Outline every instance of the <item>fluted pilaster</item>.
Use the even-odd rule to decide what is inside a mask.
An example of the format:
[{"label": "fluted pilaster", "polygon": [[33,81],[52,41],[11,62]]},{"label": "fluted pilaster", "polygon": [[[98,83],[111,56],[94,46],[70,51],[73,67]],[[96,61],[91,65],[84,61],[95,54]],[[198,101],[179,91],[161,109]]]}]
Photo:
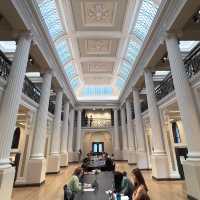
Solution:
[{"label": "fluted pilaster", "polygon": [[118,116],[118,110],[116,109],[114,109],[114,150],[119,150],[120,149],[119,140],[119,131]]}]

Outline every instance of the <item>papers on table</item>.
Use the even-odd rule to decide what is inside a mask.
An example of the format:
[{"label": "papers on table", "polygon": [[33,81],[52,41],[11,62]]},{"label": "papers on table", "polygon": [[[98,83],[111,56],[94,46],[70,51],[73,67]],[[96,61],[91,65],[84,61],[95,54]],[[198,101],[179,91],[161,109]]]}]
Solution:
[{"label": "papers on table", "polygon": [[94,192],[95,190],[95,188],[84,188],[83,191],[86,192]]},{"label": "papers on table", "polygon": [[[129,200],[129,197],[127,196],[125,196],[121,194],[121,200]],[[116,200],[117,198],[116,199],[116,194],[114,194],[114,199]]]}]

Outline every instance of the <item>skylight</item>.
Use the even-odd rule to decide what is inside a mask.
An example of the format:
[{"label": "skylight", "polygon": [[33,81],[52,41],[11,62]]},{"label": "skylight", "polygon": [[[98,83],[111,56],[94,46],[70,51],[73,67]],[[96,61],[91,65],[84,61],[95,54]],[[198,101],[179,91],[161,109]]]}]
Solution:
[{"label": "skylight", "polygon": [[180,41],[179,45],[181,52],[188,52],[192,50],[199,42],[200,41]]},{"label": "skylight", "polygon": [[141,7],[139,11],[139,13],[136,20],[135,26],[133,28],[132,33],[136,35],[140,40],[144,41],[145,38],[148,33],[149,29],[150,28],[156,14],[159,6],[152,0],[143,0]]},{"label": "skylight", "polygon": [[0,50],[6,53],[7,52],[8,53],[12,53],[16,51],[16,42],[14,41],[0,41]]},{"label": "skylight", "polygon": [[68,62],[72,59],[72,57],[69,47],[67,40],[62,40],[60,41],[55,43],[55,46],[60,60],[63,65]]},{"label": "skylight", "polygon": [[46,0],[40,1],[38,0],[39,4],[40,11],[42,15],[48,29],[49,33],[53,40],[54,40],[60,36],[64,33],[63,27],[59,16],[57,10],[55,2],[55,0]]},{"label": "skylight", "polygon": [[112,95],[113,92],[112,87],[106,86],[100,87],[102,86],[87,86],[83,88],[82,93],[83,96],[105,96]]},{"label": "skylight", "polygon": [[[138,14],[132,28],[131,34],[133,34],[142,42],[143,42],[148,33],[154,19],[156,15],[159,5],[154,2],[156,1],[150,0],[143,0],[143,1],[139,9]],[[126,82],[128,78],[136,59],[140,51],[142,44],[138,44],[137,40],[132,39],[128,41],[127,51],[125,52],[124,59],[128,62],[123,61],[120,66],[119,69],[118,73],[118,77],[116,81],[116,87],[121,90],[123,89]]]}]

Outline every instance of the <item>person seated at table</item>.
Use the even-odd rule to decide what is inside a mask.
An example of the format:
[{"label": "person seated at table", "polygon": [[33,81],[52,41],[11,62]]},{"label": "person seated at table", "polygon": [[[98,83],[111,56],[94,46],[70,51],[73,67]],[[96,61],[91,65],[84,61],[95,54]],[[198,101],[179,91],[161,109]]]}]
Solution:
[{"label": "person seated at table", "polygon": [[134,183],[135,191],[134,189],[133,198],[135,200],[150,200],[150,198],[147,193],[148,193],[148,189],[143,176],[140,170],[141,169],[135,168],[137,169],[133,169],[132,172]]},{"label": "person seated at table", "polygon": [[79,167],[75,169],[73,174],[71,178],[70,179],[69,184],[68,182],[68,187],[69,187],[73,194],[74,196],[77,192],[81,191],[82,187],[81,186],[81,182],[80,184],[79,178],[81,177],[82,173],[82,169]]},{"label": "person seated at table", "polygon": [[114,177],[114,181],[115,191],[118,193],[120,193],[124,195],[129,197],[129,200],[132,200],[132,196],[134,191],[134,186],[130,180],[129,178],[128,180],[127,174],[126,172],[120,173],[122,172],[115,172]]},{"label": "person seated at table", "polygon": [[114,171],[115,169],[115,165],[113,161],[108,155],[106,152],[105,157],[105,166],[104,170],[107,171]]}]

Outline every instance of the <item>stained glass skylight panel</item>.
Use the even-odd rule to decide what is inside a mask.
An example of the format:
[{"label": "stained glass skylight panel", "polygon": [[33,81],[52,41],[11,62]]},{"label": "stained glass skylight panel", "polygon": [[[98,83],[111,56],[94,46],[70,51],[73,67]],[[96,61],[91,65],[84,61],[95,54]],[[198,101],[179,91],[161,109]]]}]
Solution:
[{"label": "stained glass skylight panel", "polygon": [[86,86],[88,87],[84,87],[82,91],[82,95],[85,96],[107,96],[112,95],[113,92],[112,87],[106,86],[101,87],[99,86]]},{"label": "stained glass skylight panel", "polygon": [[40,11],[48,29],[49,33],[53,40],[54,40],[60,36],[64,33],[64,30],[57,10],[55,0],[42,0],[40,1],[38,0]]},{"label": "stained glass skylight panel", "polygon": [[143,41],[148,33],[150,27],[153,21],[158,9],[159,5],[158,5],[152,0],[143,0],[142,4],[139,10],[138,16],[137,17],[136,22],[133,28],[132,33],[136,35],[139,39]]},{"label": "stained glass skylight panel", "polygon": [[55,43],[56,49],[60,60],[63,65],[68,62],[72,59],[72,57],[69,47],[67,40],[62,40],[60,41]]},{"label": "stained glass skylight panel", "polygon": [[134,62],[139,52],[141,46],[139,44],[132,40],[130,40],[128,44],[128,46],[125,58],[133,65]]}]

